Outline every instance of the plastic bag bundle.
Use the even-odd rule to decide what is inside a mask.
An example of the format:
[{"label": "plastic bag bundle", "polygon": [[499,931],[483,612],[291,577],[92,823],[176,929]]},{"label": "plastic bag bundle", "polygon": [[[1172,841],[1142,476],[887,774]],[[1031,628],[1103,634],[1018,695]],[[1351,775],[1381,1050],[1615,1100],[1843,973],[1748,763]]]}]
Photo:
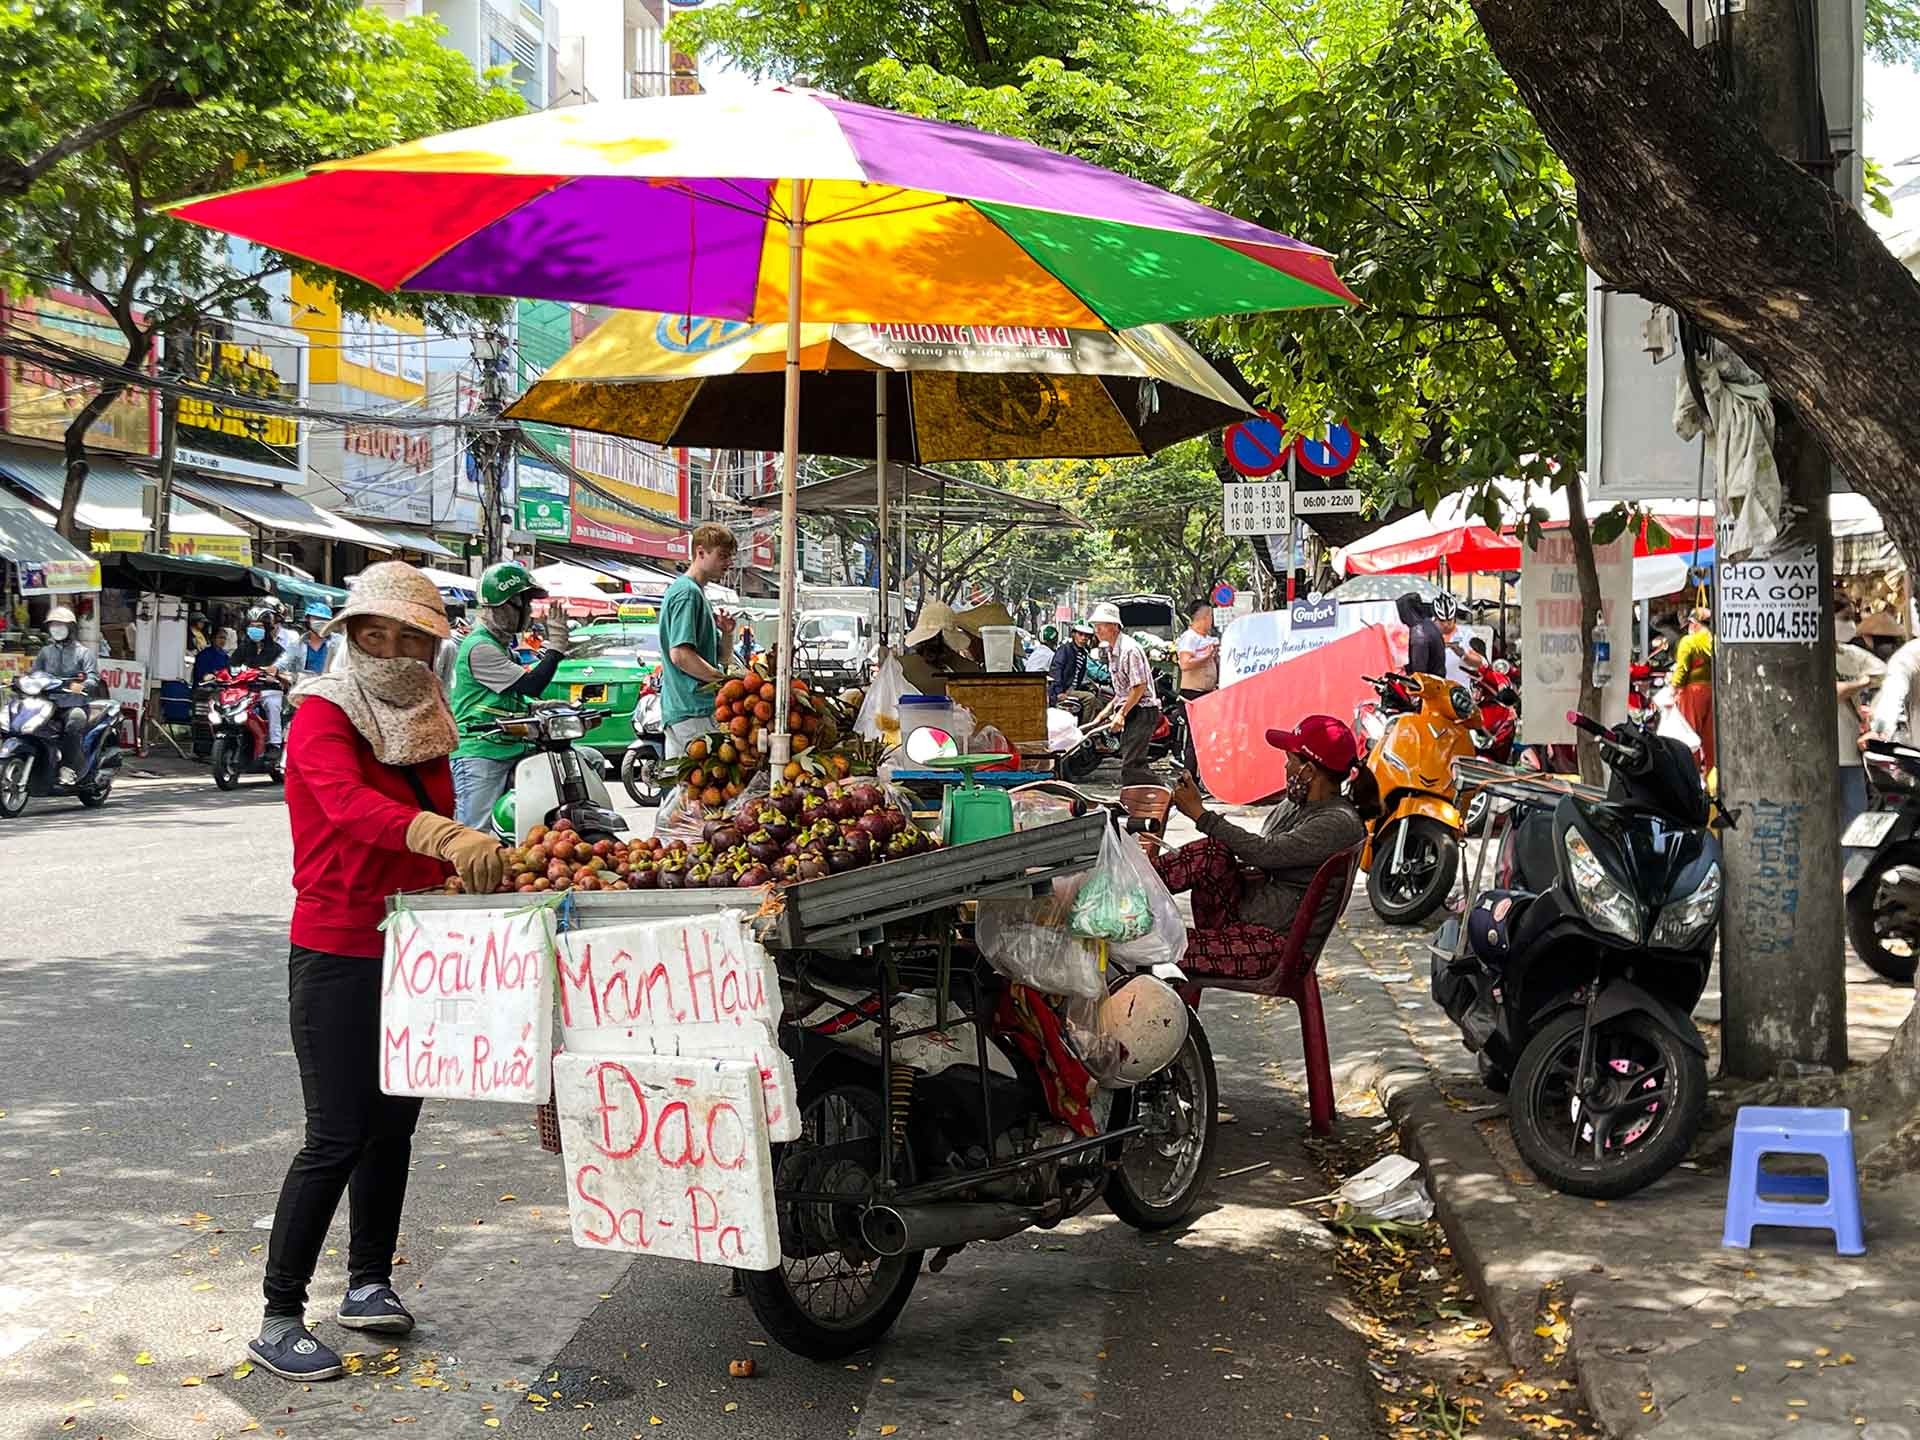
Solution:
[{"label": "plastic bag bundle", "polygon": [[1071,750],[1079,745],[1083,737],[1082,732],[1075,716],[1069,711],[1055,707],[1049,707],[1046,712],[1049,749],[1056,751]]},{"label": "plastic bag bundle", "polygon": [[1110,825],[1103,836],[1100,855],[1074,897],[1070,924],[1077,935],[1111,941],[1111,953],[1138,969],[1161,963],[1178,964],[1186,950],[1187,930],[1176,903],[1136,840]]},{"label": "plastic bag bundle", "polygon": [[914,693],[897,658],[888,652],[879,662],[854,723],[855,732],[863,737],[897,746],[901,741],[899,703],[902,694]]},{"label": "plastic bag bundle", "polygon": [[1033,830],[1048,825],[1066,822],[1074,818],[1074,803],[1062,796],[1016,788],[1011,795],[1015,831]]},{"label": "plastic bag bundle", "polygon": [[1101,1023],[1103,1008],[1100,998],[1072,996],[1067,998],[1062,1008],[1067,1036],[1098,1085],[1104,1088],[1115,1078],[1125,1057],[1125,1047]]},{"label": "plastic bag bundle", "polygon": [[1033,900],[981,900],[976,921],[976,940],[980,950],[997,971],[1046,995],[1084,997],[1096,1003],[1105,993],[1095,947],[1073,934],[1066,924],[1066,910],[1048,896]]}]

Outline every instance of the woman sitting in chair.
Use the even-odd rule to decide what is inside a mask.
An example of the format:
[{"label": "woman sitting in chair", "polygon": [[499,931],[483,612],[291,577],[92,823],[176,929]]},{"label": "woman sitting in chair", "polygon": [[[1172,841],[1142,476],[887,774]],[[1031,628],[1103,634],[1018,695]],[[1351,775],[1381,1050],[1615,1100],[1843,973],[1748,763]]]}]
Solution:
[{"label": "woman sitting in chair", "polygon": [[[1268,729],[1267,743],[1287,753],[1285,795],[1256,834],[1206,809],[1192,776],[1183,774],[1171,797],[1173,805],[1196,822],[1203,838],[1157,856],[1153,865],[1172,892],[1191,890],[1194,922],[1182,967],[1191,974],[1249,979],[1265,975],[1278,961],[1285,939],[1316,872],[1329,858],[1364,841],[1365,828],[1359,808],[1378,806],[1377,790],[1370,774],[1359,765],[1355,740],[1349,727],[1331,716],[1311,715],[1292,730]],[[1320,905],[1324,920],[1309,937],[1308,954],[1318,953],[1346,896],[1329,892]]]}]

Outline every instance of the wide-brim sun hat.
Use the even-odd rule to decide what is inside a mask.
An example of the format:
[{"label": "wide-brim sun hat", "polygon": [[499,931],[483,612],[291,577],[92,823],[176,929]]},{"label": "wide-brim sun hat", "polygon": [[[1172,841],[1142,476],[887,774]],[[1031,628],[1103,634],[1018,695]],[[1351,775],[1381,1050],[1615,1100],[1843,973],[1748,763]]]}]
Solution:
[{"label": "wide-brim sun hat", "polygon": [[345,606],[325,625],[324,634],[343,633],[348,622],[356,617],[375,616],[390,619],[442,639],[451,637],[444,601],[434,583],[423,572],[402,561],[387,561],[369,567],[355,579]]},{"label": "wide-brim sun hat", "polygon": [[1112,603],[1104,602],[1095,606],[1090,617],[1090,624],[1110,623],[1116,625],[1122,625],[1123,621],[1118,607]]},{"label": "wide-brim sun hat", "polygon": [[939,637],[951,648],[961,653],[970,649],[972,636],[958,624],[955,612],[944,601],[930,600],[922,607],[915,628],[905,636],[903,643],[906,648],[911,649]]}]

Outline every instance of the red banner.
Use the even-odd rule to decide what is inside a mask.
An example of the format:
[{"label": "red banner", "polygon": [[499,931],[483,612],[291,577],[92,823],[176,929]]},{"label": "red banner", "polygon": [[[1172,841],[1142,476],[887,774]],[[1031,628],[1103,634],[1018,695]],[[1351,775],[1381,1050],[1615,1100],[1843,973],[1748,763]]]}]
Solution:
[{"label": "red banner", "polygon": [[1253,804],[1278,793],[1285,787],[1285,754],[1265,743],[1268,728],[1291,728],[1309,714],[1328,714],[1351,726],[1356,707],[1374,693],[1362,676],[1381,674],[1396,664],[1391,640],[1383,626],[1371,625],[1189,703],[1187,709],[1201,775],[1211,793],[1228,804]]}]

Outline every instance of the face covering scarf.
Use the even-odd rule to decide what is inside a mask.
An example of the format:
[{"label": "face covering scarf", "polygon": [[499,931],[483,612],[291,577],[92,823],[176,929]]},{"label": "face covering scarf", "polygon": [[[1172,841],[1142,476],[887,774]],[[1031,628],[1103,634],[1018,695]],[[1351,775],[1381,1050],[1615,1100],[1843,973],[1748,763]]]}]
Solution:
[{"label": "face covering scarf", "polygon": [[295,690],[297,697],[318,696],[339,705],[384,765],[407,766],[450,754],[457,741],[456,727],[436,675],[428,663],[406,658],[381,659],[371,656],[349,641],[343,670],[306,678]]}]

